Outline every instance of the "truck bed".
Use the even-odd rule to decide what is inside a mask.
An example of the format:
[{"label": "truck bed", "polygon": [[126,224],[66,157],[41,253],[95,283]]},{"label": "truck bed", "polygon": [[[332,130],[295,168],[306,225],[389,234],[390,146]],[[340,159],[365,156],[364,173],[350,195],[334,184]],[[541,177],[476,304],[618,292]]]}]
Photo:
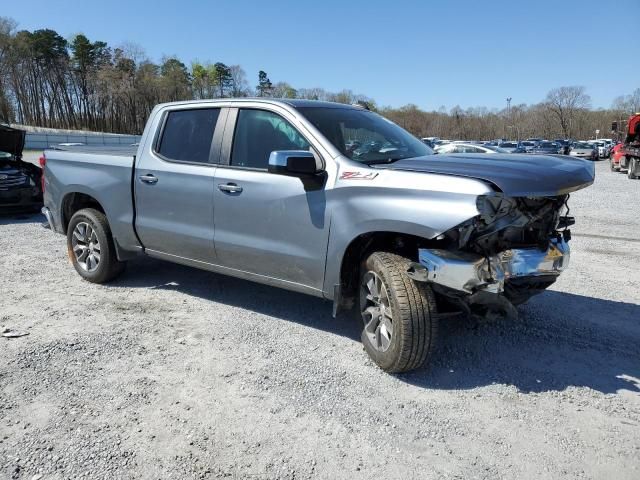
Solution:
[{"label": "truck bed", "polygon": [[74,202],[82,202],[85,196],[95,199],[104,209],[109,220],[113,236],[117,246],[130,251],[140,248],[133,226],[135,214],[132,187],[134,164],[137,147],[133,146],[62,146],[55,149],[45,149],[46,164],[45,201],[54,191],[57,202],[48,202],[53,217],[56,230],[63,232],[69,219],[67,211]]},{"label": "truck bed", "polygon": [[59,151],[63,151],[77,153],[85,153],[95,155],[103,155],[122,156],[131,157],[136,154],[138,147],[137,145],[124,145],[94,146],[90,145],[74,146],[66,146],[62,145],[48,150]]}]

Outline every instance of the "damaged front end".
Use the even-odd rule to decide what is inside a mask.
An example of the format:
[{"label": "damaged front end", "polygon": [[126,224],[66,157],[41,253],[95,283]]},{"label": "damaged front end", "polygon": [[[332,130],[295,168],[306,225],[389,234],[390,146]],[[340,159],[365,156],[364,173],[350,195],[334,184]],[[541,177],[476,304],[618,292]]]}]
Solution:
[{"label": "damaged front end", "polygon": [[478,215],[437,237],[441,248],[418,248],[418,262],[411,265],[407,273],[413,280],[430,282],[436,291],[467,312],[484,316],[492,313],[512,317],[517,315],[514,305],[523,303],[552,284],[569,263],[570,251],[568,243],[571,234],[568,228],[574,221],[568,214],[568,195],[529,198],[523,197],[512,198],[497,194],[477,197]]}]

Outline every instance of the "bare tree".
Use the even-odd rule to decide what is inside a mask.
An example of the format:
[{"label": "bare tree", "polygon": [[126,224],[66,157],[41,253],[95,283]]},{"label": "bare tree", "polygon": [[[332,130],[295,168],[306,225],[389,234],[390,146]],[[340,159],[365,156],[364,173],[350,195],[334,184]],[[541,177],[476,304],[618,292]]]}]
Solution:
[{"label": "bare tree", "polygon": [[578,111],[590,108],[591,99],[585,92],[585,87],[579,86],[568,86],[554,89],[548,92],[545,102],[548,109],[559,123],[562,133],[565,138],[571,138],[573,125]]},{"label": "bare tree", "polygon": [[613,109],[618,111],[622,114],[634,114],[640,111],[640,88],[636,88],[630,95],[624,95],[616,97],[613,102],[612,107]]},{"label": "bare tree", "polygon": [[230,93],[232,97],[245,97],[251,95],[251,91],[247,80],[246,73],[243,68],[239,65],[232,65],[228,67],[231,76],[231,80]]}]

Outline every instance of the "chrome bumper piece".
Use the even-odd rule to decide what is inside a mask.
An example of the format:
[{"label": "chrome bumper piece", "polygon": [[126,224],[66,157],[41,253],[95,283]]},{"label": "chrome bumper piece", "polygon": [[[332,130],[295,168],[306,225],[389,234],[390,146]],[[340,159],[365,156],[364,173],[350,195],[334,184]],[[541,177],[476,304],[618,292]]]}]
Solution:
[{"label": "chrome bumper piece", "polygon": [[413,264],[407,274],[416,280],[435,283],[456,290],[472,294],[478,291],[496,293],[503,293],[505,281],[516,278],[534,276],[557,276],[568,266],[570,257],[569,245],[563,240],[552,239],[546,252],[535,248],[506,250],[490,257],[485,257],[475,254],[435,249],[419,249],[419,264]]},{"label": "chrome bumper piece", "polygon": [[45,207],[42,207],[41,212],[46,218],[48,223],[51,230],[55,232],[56,231],[51,212],[50,212],[49,208]]}]

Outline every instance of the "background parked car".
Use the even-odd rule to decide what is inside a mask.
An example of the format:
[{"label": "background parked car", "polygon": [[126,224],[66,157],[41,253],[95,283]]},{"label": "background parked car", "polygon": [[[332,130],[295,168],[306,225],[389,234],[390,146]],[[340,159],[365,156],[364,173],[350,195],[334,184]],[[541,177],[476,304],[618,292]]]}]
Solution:
[{"label": "background parked car", "polygon": [[503,141],[497,146],[500,148],[510,153],[514,153],[517,150],[518,146],[518,142],[514,141]]},{"label": "background parked car", "polygon": [[441,154],[464,153],[486,154],[505,153],[511,153],[499,147],[475,144],[467,143],[451,143],[445,145],[437,146],[435,149],[435,153]]},{"label": "background parked car", "polygon": [[524,141],[519,142],[518,146],[515,152],[513,153],[530,153],[536,145],[538,143],[530,140],[526,140]]},{"label": "background parked car", "polygon": [[563,154],[563,147],[555,142],[545,141],[541,141],[532,149],[531,153],[538,154]]},{"label": "background parked car", "polygon": [[593,140],[589,142],[587,142],[594,146],[597,152],[599,158],[607,158],[608,154],[608,150],[606,145],[604,141],[598,140]]},{"label": "background parked car", "polygon": [[25,142],[25,131],[2,125],[0,129],[0,210],[32,210],[39,210],[42,206],[42,191],[41,184],[42,172],[40,168],[30,163],[22,161],[22,154]]},{"label": "background parked car", "polygon": [[562,147],[562,154],[568,155],[570,150],[571,145],[573,142],[573,140],[567,139],[554,139],[554,142],[558,144]]},{"label": "background parked car", "polygon": [[575,142],[572,146],[569,155],[581,158],[589,159],[593,161],[598,160],[598,153],[596,148],[594,145],[584,142]]},{"label": "background parked car", "polygon": [[437,142],[441,139],[438,137],[424,137],[420,139],[427,145],[432,148],[433,148],[436,146],[436,142]]}]

